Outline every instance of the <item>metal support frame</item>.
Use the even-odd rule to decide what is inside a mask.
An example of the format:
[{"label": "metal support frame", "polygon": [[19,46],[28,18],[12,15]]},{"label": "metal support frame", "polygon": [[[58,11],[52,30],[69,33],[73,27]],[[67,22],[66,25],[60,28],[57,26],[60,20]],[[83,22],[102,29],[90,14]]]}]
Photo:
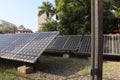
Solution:
[{"label": "metal support frame", "polygon": [[92,65],[91,70],[91,80],[102,80],[102,73],[103,59],[103,11],[102,6],[103,0],[91,0],[91,67]]}]

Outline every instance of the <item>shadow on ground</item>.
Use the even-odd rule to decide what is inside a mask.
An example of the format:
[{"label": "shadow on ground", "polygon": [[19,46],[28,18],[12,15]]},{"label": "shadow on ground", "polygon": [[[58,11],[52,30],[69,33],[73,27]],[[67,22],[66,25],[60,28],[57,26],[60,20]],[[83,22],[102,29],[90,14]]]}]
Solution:
[{"label": "shadow on ground", "polygon": [[45,56],[41,56],[39,59],[39,64],[37,64],[35,69],[37,70],[35,71],[38,71],[49,74],[57,75],[66,77],[67,76],[73,75],[79,72],[85,68],[86,67],[90,66],[90,64],[88,60],[82,59],[84,60],[76,58],[72,59],[74,58],[65,59],[61,57],[57,57]]},{"label": "shadow on ground", "polygon": [[[81,71],[87,67],[91,66],[90,65],[90,62],[89,61],[85,59],[75,58],[70,58],[66,59],[61,57],[49,56],[40,56],[39,61],[39,63],[35,64],[31,64],[34,66],[35,72],[34,72],[30,74],[28,74],[22,77],[26,77],[26,79],[33,79],[33,80],[37,78],[48,78],[48,80],[59,80],[59,79],[61,80],[75,78],[81,77],[82,73],[81,75]],[[17,71],[16,70],[18,66],[22,66],[22,65],[26,64],[26,63],[15,61],[0,59],[0,63],[1,67],[0,66],[0,71],[5,72],[6,72],[6,73],[11,75],[11,74],[17,77],[20,77],[20,75],[15,73],[17,73]],[[11,70],[14,69],[14,71]],[[88,70],[87,72],[89,72]]]}]

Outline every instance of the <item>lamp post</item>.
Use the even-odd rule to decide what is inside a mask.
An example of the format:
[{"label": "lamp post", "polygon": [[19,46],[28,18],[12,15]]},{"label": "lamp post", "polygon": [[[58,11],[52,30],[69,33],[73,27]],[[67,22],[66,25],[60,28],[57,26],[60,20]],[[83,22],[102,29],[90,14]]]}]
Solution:
[{"label": "lamp post", "polygon": [[102,6],[103,0],[91,0],[91,67],[92,65],[91,70],[91,80],[102,80],[102,73],[103,59],[103,10]]}]

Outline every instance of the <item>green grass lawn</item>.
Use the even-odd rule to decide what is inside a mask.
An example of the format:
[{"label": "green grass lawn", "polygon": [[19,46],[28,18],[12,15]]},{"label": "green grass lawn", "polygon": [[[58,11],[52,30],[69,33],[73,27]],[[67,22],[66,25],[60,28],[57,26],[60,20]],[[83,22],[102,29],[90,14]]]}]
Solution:
[{"label": "green grass lawn", "polygon": [[[34,73],[25,75],[24,77],[20,76],[18,72],[17,71],[17,67],[14,66],[14,65],[2,62],[0,62],[0,80],[54,80],[52,79],[56,80],[60,80],[64,79],[71,80],[79,80],[77,79],[84,80],[89,80],[90,78],[90,69],[91,69],[90,65],[90,61],[89,61],[85,59],[74,58],[64,59],[60,57],[58,57],[44,56],[40,58],[40,63],[38,67],[38,71],[37,69]],[[120,80],[120,62],[106,61],[104,61],[103,68],[103,77],[104,79],[102,80]],[[57,78],[55,77],[56,75],[57,77]],[[80,78],[83,77],[82,79]]]},{"label": "green grass lawn", "polygon": [[5,64],[1,63],[0,64],[0,80],[29,80],[25,78],[20,76],[17,71],[17,70],[14,66],[4,63]]}]

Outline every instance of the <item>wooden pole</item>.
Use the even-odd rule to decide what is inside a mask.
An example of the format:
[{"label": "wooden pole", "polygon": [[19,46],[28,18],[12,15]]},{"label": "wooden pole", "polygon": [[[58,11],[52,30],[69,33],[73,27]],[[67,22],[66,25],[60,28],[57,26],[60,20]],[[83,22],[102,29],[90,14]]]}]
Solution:
[{"label": "wooden pole", "polygon": [[102,80],[102,73],[103,59],[103,7],[102,9],[103,4],[102,6],[103,1],[101,0],[91,0],[91,67],[92,65],[91,70],[91,80]]}]

